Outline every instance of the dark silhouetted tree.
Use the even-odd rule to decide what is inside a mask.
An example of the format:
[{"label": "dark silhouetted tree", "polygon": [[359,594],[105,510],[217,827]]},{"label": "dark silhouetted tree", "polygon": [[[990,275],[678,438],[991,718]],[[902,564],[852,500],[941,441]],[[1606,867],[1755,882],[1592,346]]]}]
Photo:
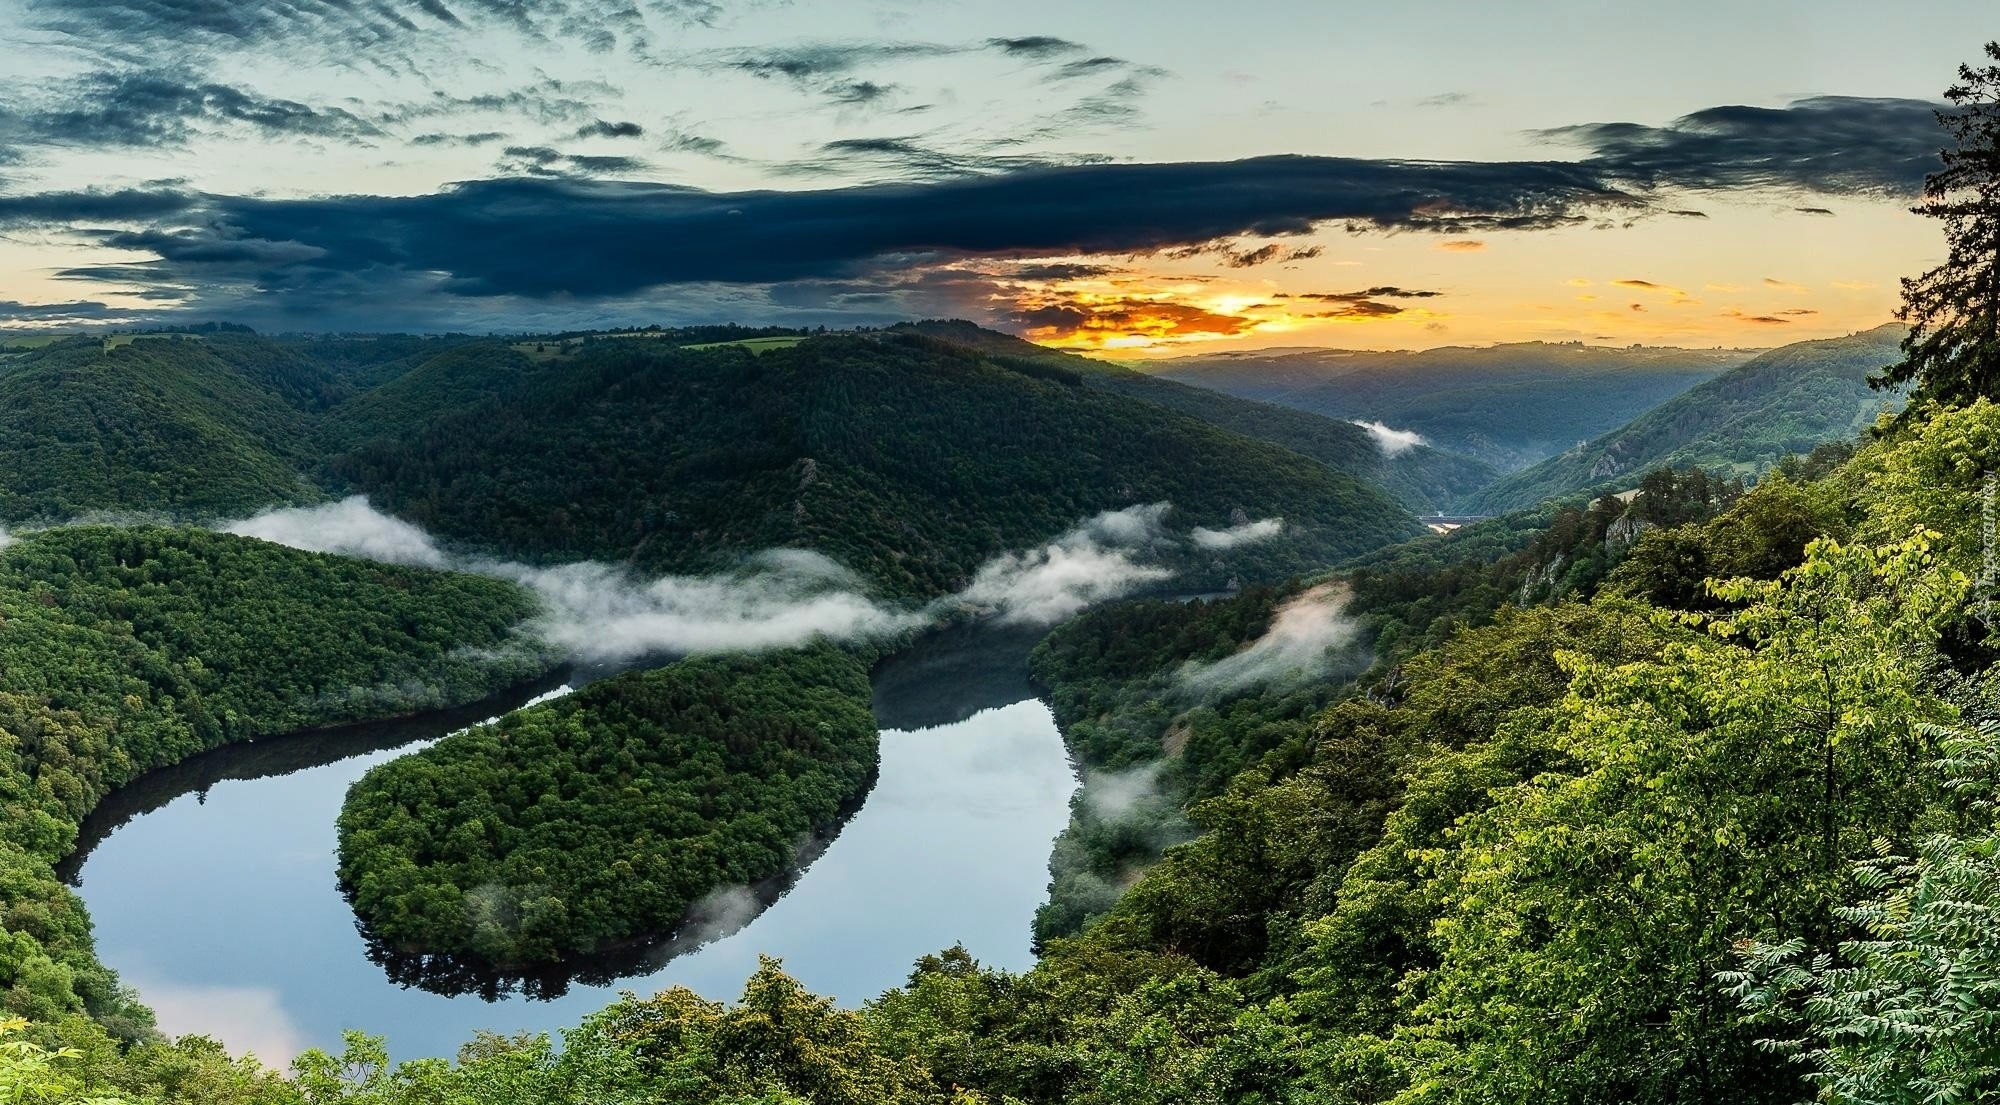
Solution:
[{"label": "dark silhouetted tree", "polygon": [[[1939,120],[1952,137],[1952,146],[1943,151],[1943,168],[1926,179],[1923,201],[1911,210],[1943,221],[1949,250],[1945,263],[1902,282],[1904,301],[1897,317],[1912,327],[1902,346],[1905,359],[1880,371],[1870,382],[1878,388],[1915,383],[1914,401],[1929,399],[1953,406],[1981,396],[2000,397],[2000,64],[1979,68],[1961,65],[1958,82],[1944,93],[1952,108],[1939,112]],[[2000,63],[2000,41],[1985,46],[1987,59]]]}]

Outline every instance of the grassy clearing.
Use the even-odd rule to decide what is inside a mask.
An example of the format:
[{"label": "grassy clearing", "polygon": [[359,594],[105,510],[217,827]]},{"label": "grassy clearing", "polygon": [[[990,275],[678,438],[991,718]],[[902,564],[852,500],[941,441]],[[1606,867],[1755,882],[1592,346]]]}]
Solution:
[{"label": "grassy clearing", "polygon": [[199,335],[176,333],[140,333],[138,334],[123,334],[107,336],[104,340],[104,350],[108,351],[128,345],[140,340],[201,340]]},{"label": "grassy clearing", "polygon": [[15,352],[23,352],[39,349],[74,336],[66,333],[54,334],[14,335],[0,336],[0,351]]},{"label": "grassy clearing", "polygon": [[790,348],[805,340],[803,336],[780,336],[743,339],[729,342],[707,343],[689,345],[682,347],[691,350],[707,350],[731,347],[742,347],[755,354],[777,349]]}]

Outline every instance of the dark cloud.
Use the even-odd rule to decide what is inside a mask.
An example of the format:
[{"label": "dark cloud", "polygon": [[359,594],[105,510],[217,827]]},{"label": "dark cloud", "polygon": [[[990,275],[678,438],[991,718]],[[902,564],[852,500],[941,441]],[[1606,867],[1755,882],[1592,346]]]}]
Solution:
[{"label": "dark cloud", "polygon": [[14,124],[35,141],[66,145],[139,147],[179,145],[201,130],[240,125],[271,136],[365,139],[380,133],[373,124],[342,108],[319,108],[292,100],[266,97],[228,85],[203,81],[185,72],[120,70],[98,72],[53,88],[42,106],[17,114]]},{"label": "dark cloud", "polygon": [[1082,44],[1052,36],[1039,35],[1011,38],[992,38],[987,40],[987,45],[1005,54],[1040,59],[1081,52],[1087,49]]},{"label": "dark cloud", "polygon": [[[668,185],[560,179],[505,179],[465,183],[428,196],[284,198],[187,195],[170,190],[0,197],[0,224],[66,224],[102,244],[157,253],[164,276],[197,286],[246,283],[303,295],[335,287],[358,273],[444,274],[440,288],[461,296],[616,296],[665,285],[709,282],[747,284],[840,278],[937,259],[1149,253],[1232,238],[1295,236],[1329,223],[1355,229],[1452,231],[1559,226],[1640,202],[1571,165],[1386,162],[1281,155],[1228,163],[1068,166],[924,183],[789,191],[715,193]],[[550,147],[509,147],[525,173],[588,172],[587,164]],[[104,220],[147,219],[172,229],[91,231]]]},{"label": "dark cloud", "polygon": [[1787,318],[1770,315],[1754,315],[1738,310],[1732,309],[1724,312],[1724,316],[1743,322],[1758,325],[1789,325],[1791,320]]},{"label": "dark cloud", "polygon": [[743,52],[724,61],[726,67],[767,79],[786,79],[803,84],[812,84],[816,79],[849,74],[864,65],[921,58],[943,57],[962,52],[962,47],[932,43],[832,43],[822,42]]},{"label": "dark cloud", "polygon": [[1116,266],[1101,264],[1073,262],[1041,262],[1009,265],[1004,271],[992,274],[1015,280],[1030,281],[1059,281],[1094,278],[1116,274],[1125,271]]},{"label": "dark cloud", "polygon": [[1689,209],[1669,209],[1665,213],[1675,217],[1705,219],[1709,217],[1704,211]]},{"label": "dark cloud", "polygon": [[1207,255],[1216,257],[1230,268],[1250,268],[1273,262],[1290,262],[1314,258],[1322,254],[1323,246],[1288,247],[1279,243],[1266,243],[1260,246],[1241,249],[1235,248],[1228,241],[1196,244],[1164,251],[1159,255],[1169,260],[1187,260]]},{"label": "dark cloud", "polygon": [[1060,300],[1020,306],[1007,320],[1046,339],[1066,338],[1094,334],[1116,335],[1137,334],[1157,338],[1185,337],[1194,335],[1231,336],[1249,332],[1257,327],[1257,321],[1245,316],[1215,312],[1195,305],[1136,298],[1113,300]]},{"label": "dark cloud", "polygon": [[786,81],[837,106],[873,105],[885,100],[898,88],[892,83],[856,77],[854,71],[864,66],[955,55],[965,52],[966,47],[932,43],[811,43],[779,48],[738,53],[723,62],[724,67],[765,79]]},{"label": "dark cloud", "polygon": [[158,317],[157,311],[131,309],[111,306],[97,300],[80,300],[60,303],[32,304],[9,300],[0,300],[0,322],[64,323],[71,322],[114,322],[144,320]]},{"label": "dark cloud", "polygon": [[1830,209],[1822,207],[1806,206],[1799,206],[1792,209],[1797,213],[1818,216],[1832,216],[1836,213]]},{"label": "dark cloud", "polygon": [[1057,79],[1069,79],[1101,73],[1125,70],[1130,64],[1125,59],[1109,56],[1094,56],[1065,63],[1056,70]]},{"label": "dark cloud", "polygon": [[508,137],[505,133],[496,131],[484,131],[462,134],[451,134],[438,132],[428,133],[416,136],[409,140],[411,145],[420,147],[435,146],[476,146],[504,140]]},{"label": "dark cloud", "polygon": [[375,121],[387,127],[425,120],[473,114],[497,114],[514,116],[546,125],[595,122],[598,102],[621,95],[619,87],[602,81],[568,81],[546,78],[504,92],[454,96],[440,91],[425,99],[388,107],[374,116]]},{"label": "dark cloud", "polygon": [[1597,123],[1539,131],[1543,138],[1581,145],[1592,152],[1584,164],[1614,179],[1636,185],[1707,190],[1742,189],[1792,189],[1843,195],[1908,196],[1920,191],[1925,175],[1937,168],[1942,137],[1934,115],[1941,105],[1919,100],[1827,96],[1800,100],[1782,108],[1724,106],[1693,113],[1662,127],[1630,123]]},{"label": "dark cloud", "polygon": [[[1005,261],[1078,255],[1153,256],[1192,251],[1247,265],[1308,256],[1315,247],[1283,240],[1322,229],[1438,233],[1451,248],[1479,249],[1478,235],[1576,225],[1617,225],[1670,210],[1653,189],[1667,185],[1714,189],[1883,187],[1921,177],[1908,151],[1936,143],[1933,125],[1895,101],[1821,100],[1774,112],[1757,126],[1778,136],[1769,158],[1721,138],[1746,127],[1726,108],[1613,141],[1597,130],[1593,156],[1576,162],[1423,162],[1285,155],[1219,163],[1050,164],[1009,141],[967,153],[938,148],[921,136],[862,137],[833,142],[797,171],[872,171],[878,183],[829,188],[715,193],[676,185],[587,179],[640,172],[646,164],[634,158],[596,158],[534,143],[506,147],[504,165],[515,178],[467,182],[428,195],[273,198],[196,194],[175,185],[0,196],[0,228],[57,228],[94,245],[149,251],[160,259],[127,276],[148,288],[195,290],[201,309],[238,301],[306,318],[385,299],[444,318],[506,309],[528,317],[564,302],[581,320],[589,303],[633,303],[670,285],[684,302],[720,302],[726,288],[751,298],[783,285],[813,286],[821,303],[881,303],[922,294],[947,305],[972,301],[1009,277]],[[1384,287],[1323,297],[1330,312],[1386,314],[1422,294]],[[661,149],[728,157],[713,139],[671,129],[653,137]],[[1677,142],[1699,140],[1733,161],[1676,168]],[[1869,145],[1851,136],[1888,132],[1859,116],[1922,124],[1912,138]],[[1815,139],[1810,124],[1830,117],[1845,124]],[[1062,280],[1054,269],[1013,279]],[[602,118],[594,111],[563,130]]]},{"label": "dark cloud", "polygon": [[713,0],[312,0],[28,0],[28,10],[36,26],[98,45],[101,50],[140,49],[168,42],[181,52],[231,52],[253,47],[313,48],[345,63],[358,65],[407,63],[429,51],[448,52],[453,45],[437,37],[477,26],[502,26],[531,41],[573,40],[600,52],[623,46],[643,50],[655,34],[654,21],[669,26],[713,23],[722,8]]},{"label": "dark cloud", "polygon": [[170,186],[111,190],[91,189],[0,196],[0,228],[46,227],[67,225],[153,221],[179,218],[190,213],[205,201]]},{"label": "dark cloud", "polygon": [[636,138],[645,135],[645,128],[637,122],[625,121],[610,121],[598,119],[581,127],[575,132],[574,137],[579,138],[601,137],[606,138]]},{"label": "dark cloud", "polygon": [[1279,294],[1276,298],[1287,298],[1336,302],[1353,302],[1362,300],[1382,298],[1437,298],[1446,294],[1437,290],[1407,289],[1395,286],[1376,286],[1352,292]]},{"label": "dark cloud", "polygon": [[1394,317],[1409,309],[1404,306],[1383,301],[1387,299],[1425,299],[1441,297],[1444,293],[1434,290],[1405,288],[1385,285],[1348,292],[1303,293],[1292,295],[1280,294],[1274,298],[1313,301],[1329,305],[1330,309],[1308,313],[1305,317],[1325,319],[1361,319]]},{"label": "dark cloud", "polygon": [[897,86],[868,80],[853,80],[833,82],[825,90],[829,99],[838,104],[851,105],[870,104],[886,98],[893,94]]},{"label": "dark cloud", "polygon": [[720,140],[705,136],[676,130],[662,142],[661,148],[666,151],[692,153],[721,157],[726,145]]},{"label": "dark cloud", "polygon": [[1407,309],[1399,305],[1372,300],[1356,300],[1341,303],[1332,309],[1310,313],[1305,317],[1321,319],[1357,319],[1394,317],[1403,313]]},{"label": "dark cloud", "polygon": [[568,154],[549,146],[511,146],[504,149],[500,167],[504,172],[539,177],[596,176],[603,175],[629,175],[645,171],[649,166],[643,159],[626,156]]},{"label": "dark cloud", "polygon": [[771,170],[782,175],[801,176],[866,171],[878,179],[889,178],[910,181],[944,181],[979,174],[992,174],[1048,167],[1058,163],[1041,156],[974,150],[950,151],[926,144],[913,135],[843,139],[822,144],[816,157],[771,166]]}]

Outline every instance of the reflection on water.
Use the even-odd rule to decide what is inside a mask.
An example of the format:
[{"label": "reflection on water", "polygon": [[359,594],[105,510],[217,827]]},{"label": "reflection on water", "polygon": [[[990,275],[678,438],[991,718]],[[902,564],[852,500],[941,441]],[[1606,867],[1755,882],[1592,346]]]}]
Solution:
[{"label": "reflection on water", "polygon": [[282,741],[258,742],[242,759],[185,765],[171,785],[156,778],[107,809],[79,876],[95,924],[100,955],[152,1004],[167,1032],[205,1032],[279,1062],[303,1046],[336,1046],[343,1027],[385,1034],[397,1056],[449,1055],[476,1030],[545,1030],[574,1023],[627,989],[643,992],[684,984],[713,999],[734,998],[762,954],[776,955],[811,988],[852,1005],[904,980],[915,957],[960,942],[984,962],[1019,969],[1031,964],[1029,923],[1046,890],[1048,848],[1065,823],[1075,780],[1051,716],[1026,687],[1023,640],[1002,646],[977,633],[927,642],[877,671],[876,710],[884,728],[879,779],[860,810],[793,884],[711,901],[708,921],[622,966],[607,966],[554,1000],[454,998],[395,985],[374,962],[334,881],[335,819],[347,787],[370,767],[407,752],[404,741],[428,739],[493,711],[404,734],[395,748],[383,731],[295,738],[306,747],[281,751]]}]

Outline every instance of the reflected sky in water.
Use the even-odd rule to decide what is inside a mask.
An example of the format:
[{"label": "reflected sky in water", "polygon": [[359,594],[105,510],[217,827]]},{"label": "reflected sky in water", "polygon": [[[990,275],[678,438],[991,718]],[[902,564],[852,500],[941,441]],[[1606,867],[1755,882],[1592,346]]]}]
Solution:
[{"label": "reflected sky in water", "polygon": [[[1050,845],[1064,825],[1075,780],[1053,720],[1042,702],[1026,698],[935,728],[883,731],[880,779],[862,808],[789,892],[743,930],[674,960],[655,973],[606,987],[576,986],[555,1002],[446,997],[394,986],[367,957],[350,908],[335,888],[335,822],[345,790],[368,768],[409,751],[377,752],[279,777],[218,782],[204,795],[186,794],[118,829],[92,853],[82,869],[81,891],[96,924],[99,954],[154,1007],[168,1033],[204,1032],[278,1063],[303,1046],[336,1046],[343,1027],[386,1035],[397,1058],[450,1054],[475,1031],[550,1030],[574,1023],[628,988],[645,994],[678,983],[717,1000],[735,998],[761,953],[775,955],[808,986],[851,1006],[903,981],[916,957],[961,941],[980,961],[1019,970],[1031,964],[1029,920],[1045,896]],[[946,682],[929,682],[925,694],[949,696]]]}]

